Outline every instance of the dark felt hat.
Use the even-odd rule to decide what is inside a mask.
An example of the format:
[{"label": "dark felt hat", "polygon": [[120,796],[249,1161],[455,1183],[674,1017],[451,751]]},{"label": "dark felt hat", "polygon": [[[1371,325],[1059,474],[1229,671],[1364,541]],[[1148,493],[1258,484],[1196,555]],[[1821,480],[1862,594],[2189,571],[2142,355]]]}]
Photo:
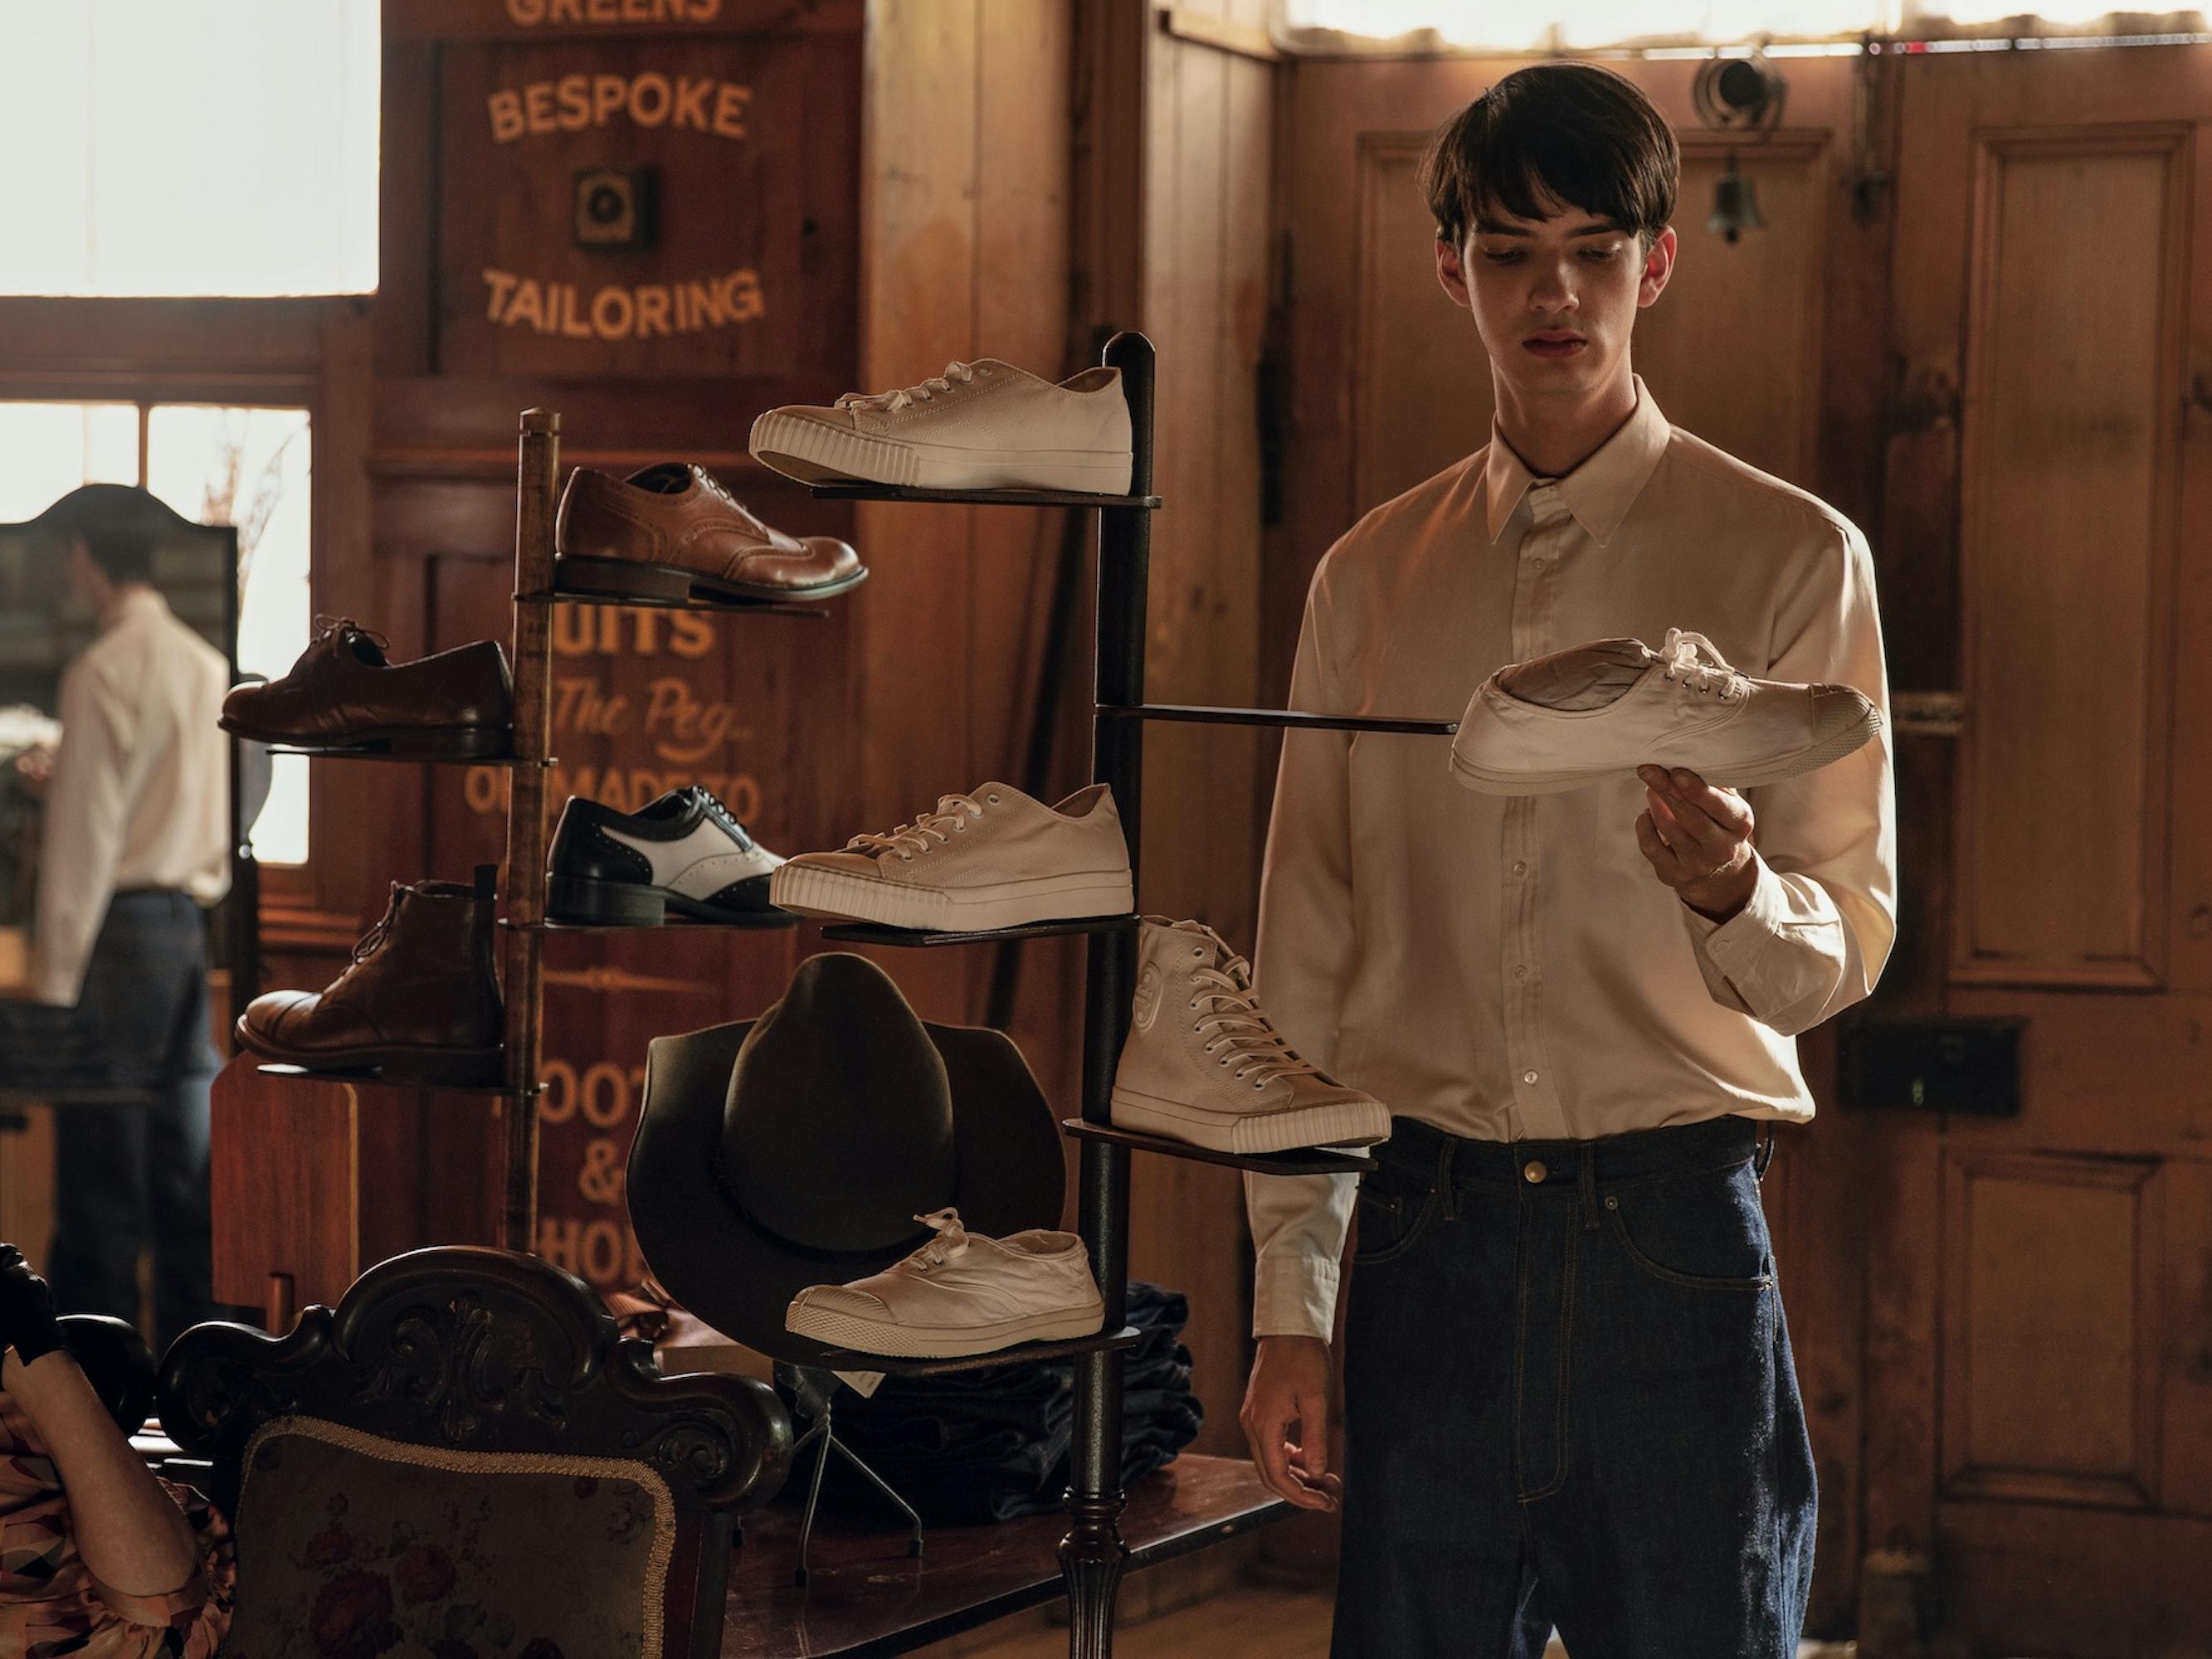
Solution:
[{"label": "dark felt hat", "polygon": [[990,1237],[1059,1224],[1066,1182],[1060,1133],[1048,1101],[1017,1046],[1000,1031],[924,1024],[882,969],[856,955],[832,952],[802,963],[782,999],[758,1018],[653,1040],[626,1185],[632,1228],[652,1274],[678,1303],[735,1340],[781,1360],[816,1364],[827,1350],[783,1328],[791,1297],[808,1285],[846,1282],[885,1269],[933,1235],[914,1218],[954,1206],[970,1231]]}]

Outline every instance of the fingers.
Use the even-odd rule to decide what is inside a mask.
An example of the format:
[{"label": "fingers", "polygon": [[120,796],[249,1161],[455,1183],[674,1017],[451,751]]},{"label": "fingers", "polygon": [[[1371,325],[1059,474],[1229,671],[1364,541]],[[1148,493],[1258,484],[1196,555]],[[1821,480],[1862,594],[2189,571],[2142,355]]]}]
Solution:
[{"label": "fingers", "polygon": [[[1337,1508],[1341,1483],[1325,1472],[1326,1450],[1316,1443],[1325,1433],[1326,1407],[1321,1401],[1310,1404],[1301,1396],[1275,1389],[1255,1389],[1246,1401],[1242,1420],[1253,1461],[1264,1486],[1275,1495],[1300,1509],[1323,1510]],[[1288,1437],[1293,1422],[1308,1434],[1305,1443],[1291,1441]]]},{"label": "fingers", "polygon": [[1656,826],[1654,811],[1649,810],[1638,815],[1635,828],[1639,849],[1662,878],[1676,884],[1693,878]]},{"label": "fingers", "polygon": [[1696,772],[1686,768],[1668,769],[1649,764],[1637,769],[1651,800],[1668,814],[1669,827],[1679,827],[1682,836],[1701,845],[1726,848],[1749,837],[1754,817],[1748,804],[1739,793],[1708,784]]}]

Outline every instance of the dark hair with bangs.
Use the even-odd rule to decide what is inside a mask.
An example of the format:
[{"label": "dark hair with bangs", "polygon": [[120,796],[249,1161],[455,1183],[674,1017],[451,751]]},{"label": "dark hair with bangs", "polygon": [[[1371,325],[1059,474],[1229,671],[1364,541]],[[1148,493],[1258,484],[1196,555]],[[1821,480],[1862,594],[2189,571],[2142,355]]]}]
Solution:
[{"label": "dark hair with bangs", "polygon": [[1541,218],[1540,193],[1636,234],[1647,248],[1673,216],[1680,177],[1680,147],[1673,131],[1642,90],[1617,73],[1583,62],[1531,64],[1504,77],[1439,128],[1424,158],[1419,177],[1442,240],[1462,247],[1469,228],[1496,207],[1523,219]]}]

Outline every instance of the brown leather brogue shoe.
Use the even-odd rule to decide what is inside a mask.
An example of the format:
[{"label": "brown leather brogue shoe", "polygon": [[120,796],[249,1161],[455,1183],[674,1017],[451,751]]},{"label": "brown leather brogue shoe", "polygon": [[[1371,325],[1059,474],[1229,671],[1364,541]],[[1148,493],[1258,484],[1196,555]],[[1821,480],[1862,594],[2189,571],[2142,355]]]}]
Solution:
[{"label": "brown leather brogue shoe", "polygon": [[276,991],[257,997],[236,1020],[235,1033],[242,1046],[267,1059],[318,1070],[374,1070],[384,1075],[454,1085],[494,1085],[502,1080],[503,1010],[493,963],[494,905],[490,892],[460,884],[425,880],[410,886],[394,883],[386,916],[356,945],[352,963],[323,992]]},{"label": "brown leather brogue shoe", "polygon": [[479,641],[404,664],[390,663],[385,639],[346,618],[319,618],[317,636],[286,675],[272,682],[237,685],[226,696],[220,724],[226,730],[263,743],[357,750],[422,759],[489,757],[507,754],[512,742],[512,683],[503,652],[496,641]]},{"label": "brown leather brogue shoe", "polygon": [[792,603],[830,598],[858,586],[868,574],[850,546],[830,536],[794,537],[764,524],[700,465],[665,462],[643,469],[622,480],[590,469],[576,468],[564,489],[557,511],[555,586],[561,592],[678,603],[696,599]]}]

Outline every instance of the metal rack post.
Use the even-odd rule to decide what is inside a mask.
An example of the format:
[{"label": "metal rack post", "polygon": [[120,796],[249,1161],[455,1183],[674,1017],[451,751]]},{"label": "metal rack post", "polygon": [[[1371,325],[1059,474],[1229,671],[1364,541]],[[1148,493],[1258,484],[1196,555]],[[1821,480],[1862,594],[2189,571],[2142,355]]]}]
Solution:
[{"label": "metal rack post", "polygon": [[[1113,1602],[1127,1549],[1120,1534],[1124,1351],[1115,1349],[1080,1355],[1075,1367],[1076,1454],[1067,1503],[1072,1525],[1059,1550],[1070,1599],[1070,1659],[1107,1659],[1112,1650]],[[1151,514],[1139,507],[1105,507],[1099,510],[1092,778],[1112,790],[1127,839],[1133,882],[1140,872],[1142,723],[1097,715],[1097,708],[1142,704]],[[1083,1118],[1107,1125],[1114,1076],[1129,1021],[1137,934],[1132,928],[1092,933],[1088,948],[1083,1058]],[[1129,1151],[1125,1146],[1085,1139],[1080,1152],[1079,1223],[1105,1304],[1105,1330],[1118,1330],[1126,1316]],[[1143,335],[1125,331],[1107,343],[1102,361],[1120,369],[1132,424],[1132,497],[1152,492],[1154,347]]]},{"label": "metal rack post", "polygon": [[513,651],[514,754],[517,763],[508,770],[503,982],[507,1097],[506,1174],[500,1243],[509,1250],[531,1251],[535,1246],[539,1126],[538,1093],[542,1036],[542,951],[546,855],[545,793],[551,721],[550,594],[552,591],[560,418],[556,411],[532,408],[521,414],[519,447]]}]

